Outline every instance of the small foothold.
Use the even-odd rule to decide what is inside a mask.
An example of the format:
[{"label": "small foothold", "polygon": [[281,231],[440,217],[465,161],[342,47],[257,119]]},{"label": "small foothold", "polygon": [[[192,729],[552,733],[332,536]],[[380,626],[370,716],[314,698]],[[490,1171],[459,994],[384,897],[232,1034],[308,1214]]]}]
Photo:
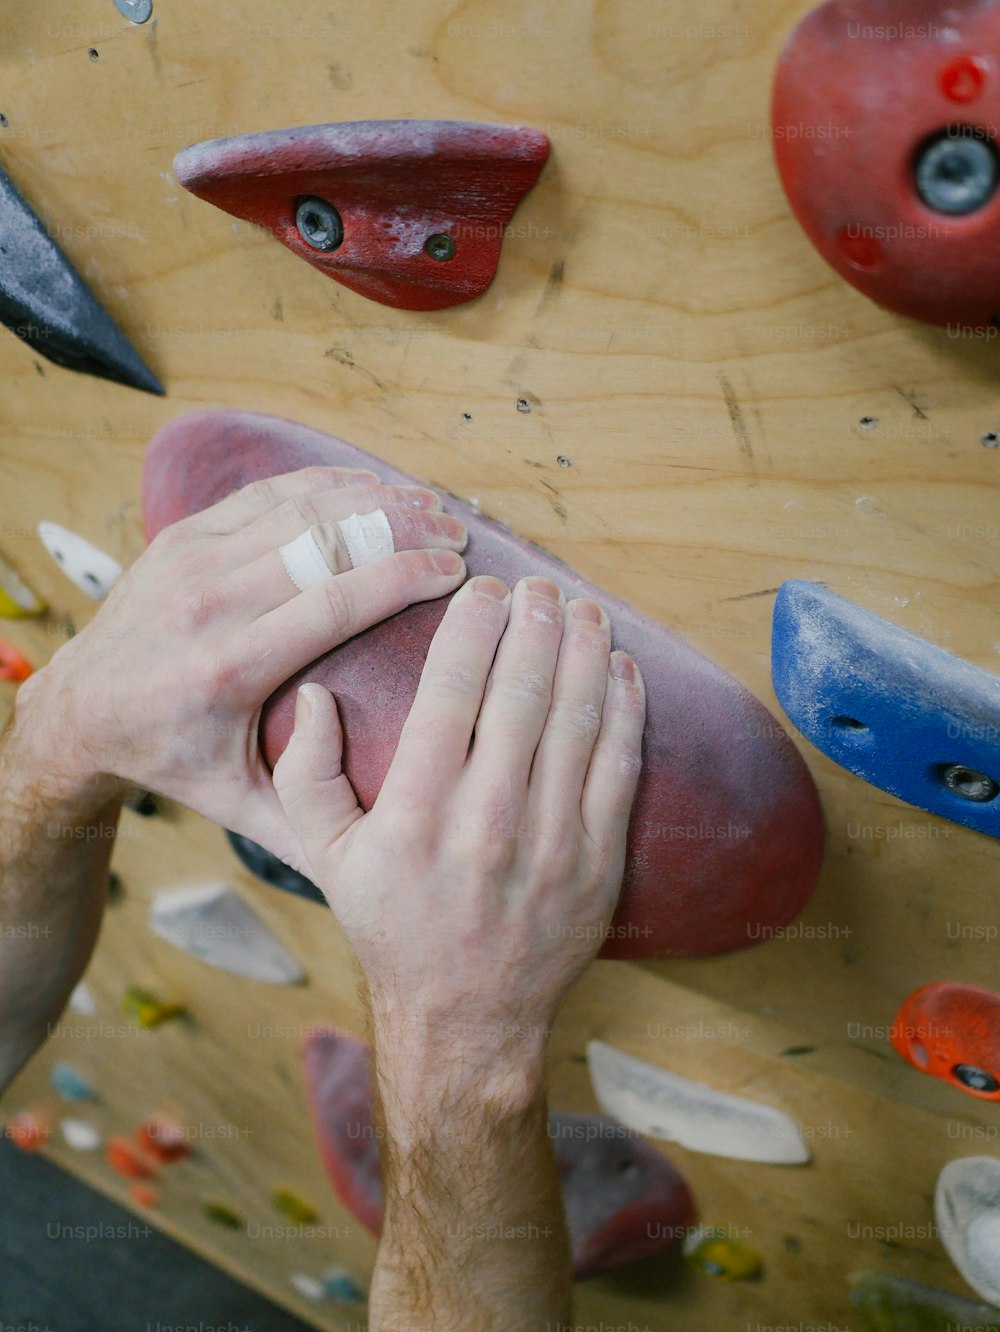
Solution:
[{"label": "small foothold", "polygon": [[242,1215],[227,1204],[215,1201],[209,1201],[204,1204],[204,1211],[207,1218],[219,1225],[232,1230],[241,1230],[245,1223]]},{"label": "small foothold", "polygon": [[964,1093],[981,1099],[1000,1102],[1000,995],[976,986],[946,982],[933,982],[915,991],[904,1000],[889,1030],[890,1041],[898,1054],[918,1071],[946,1082]]},{"label": "small foothold", "polygon": [[97,1004],[89,988],[84,982],[80,982],[72,991],[69,1002],[70,1009],[88,1017],[95,1017],[97,1013]]},{"label": "small foothold", "polygon": [[323,1281],[304,1273],[295,1273],[289,1279],[293,1287],[305,1298],[314,1302],[320,1302],[326,1298],[326,1291]]},{"label": "small foothold", "polygon": [[207,886],[162,893],[154,898],[149,915],[150,930],[204,963],[252,979],[280,985],[301,984],[305,979],[305,973],[297,961],[256,913],[228,884],[212,884]]},{"label": "small foothold", "polygon": [[144,24],[151,16],[153,8],[153,0],[114,0],[115,8],[134,24]]},{"label": "small foothold", "polygon": [[162,1116],[152,1116],[139,1126],[135,1135],[136,1142],[141,1151],[163,1164],[173,1164],[185,1159],[189,1154],[189,1147],[184,1129],[175,1122]]},{"label": "small foothold", "polygon": [[587,1046],[587,1059],[596,1099],[604,1112],[639,1133],[679,1144],[692,1150],[739,1160],[779,1164],[803,1164],[812,1157],[797,1124],[784,1112],[744,1097],[722,1091],[667,1070],[596,1040]]},{"label": "small foothold", "polygon": [[68,1063],[57,1061],[51,1066],[50,1081],[55,1091],[65,1099],[75,1101],[97,1100],[97,1096],[91,1085],[81,1073]]},{"label": "small foothold", "polygon": [[345,1268],[331,1268],[324,1276],[324,1286],[326,1294],[329,1298],[344,1303],[362,1303],[366,1298],[365,1291],[354,1279]]},{"label": "small foothold", "polygon": [[711,1227],[699,1226],[694,1229],[684,1242],[683,1253],[689,1263],[698,1270],[724,1281],[751,1280],[758,1278],[763,1270],[763,1260],[760,1254],[740,1241],[729,1237],[725,1229],[717,1230]]},{"label": "small foothold", "polygon": [[51,1138],[51,1128],[44,1118],[34,1111],[21,1111],[8,1122],[7,1135],[20,1150],[27,1152],[35,1152]]},{"label": "small foothold", "polygon": [[227,830],[226,835],[233,850],[243,865],[259,879],[292,894],[326,905],[326,900],[321,891],[310,879],[287,865],[276,856],[248,838]]},{"label": "small foothold", "polygon": [[97,600],[104,600],[122,572],[122,566],[111,557],[77,534],[53,522],[43,521],[38,524],[38,534],[49,553],[78,588],[87,595]]},{"label": "small foothold", "polygon": [[154,1163],[141,1153],[126,1139],[119,1137],[113,1137],[108,1139],[105,1145],[105,1160],[121,1176],[131,1179],[148,1179],[156,1177],[157,1171]]},{"label": "small foothold", "polygon": [[290,1190],[283,1188],[277,1188],[272,1195],[272,1205],[274,1209],[293,1220],[296,1224],[305,1225],[314,1223],[318,1218],[318,1213],[314,1207]]},{"label": "small foothold", "polygon": [[0,555],[0,617],[9,618],[33,617],[42,614],[47,606],[21,578],[16,570]]},{"label": "small foothold", "polygon": [[17,684],[22,683],[34,673],[34,669],[27,660],[14,645],[4,639],[0,639],[0,679]]},{"label": "small foothold", "polygon": [[1000,1332],[1000,1311],[938,1288],[929,1287],[885,1272],[865,1271],[850,1276],[851,1302],[858,1332],[934,1332],[974,1332]]},{"label": "small foothold", "polygon": [[95,1151],[100,1147],[101,1137],[99,1130],[93,1125],[86,1121],[73,1118],[65,1118],[60,1121],[60,1127],[66,1142],[75,1151]]},{"label": "small foothold", "polygon": [[123,1008],[131,1016],[144,1028],[155,1028],[166,1022],[186,1015],[186,1007],[180,1003],[163,1001],[150,992],[136,987],[128,987],[123,998]]}]

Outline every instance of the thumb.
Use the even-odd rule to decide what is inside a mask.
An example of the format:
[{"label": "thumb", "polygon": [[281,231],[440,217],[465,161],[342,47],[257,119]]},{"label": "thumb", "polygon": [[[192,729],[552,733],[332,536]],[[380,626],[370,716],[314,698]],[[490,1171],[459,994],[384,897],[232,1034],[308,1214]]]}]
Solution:
[{"label": "thumb", "polygon": [[288,744],[272,771],[274,787],[289,824],[299,840],[313,870],[322,875],[322,860],[332,846],[363,814],[352,786],[342,769],[343,735],[336,701],[329,691],[316,682],[299,687],[296,702],[294,729]]}]

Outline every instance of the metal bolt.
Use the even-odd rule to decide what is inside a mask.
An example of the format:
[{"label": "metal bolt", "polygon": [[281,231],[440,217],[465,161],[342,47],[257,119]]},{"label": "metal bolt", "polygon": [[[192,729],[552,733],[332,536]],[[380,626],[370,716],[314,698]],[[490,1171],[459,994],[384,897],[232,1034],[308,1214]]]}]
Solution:
[{"label": "metal bolt", "polygon": [[323,252],[335,251],[342,243],[344,236],[342,220],[337,210],[326,201],[316,197],[309,197],[299,202],[296,213],[296,223],[300,236],[310,247]]},{"label": "metal bolt", "polygon": [[454,239],[450,236],[441,233],[431,235],[425,243],[424,249],[427,254],[434,259],[442,262],[451,260],[457,251]]},{"label": "metal bolt", "polygon": [[975,802],[985,802],[994,799],[1000,790],[996,782],[986,774],[962,764],[953,764],[945,767],[941,774],[942,780],[948,789],[968,800]]},{"label": "metal bolt", "polygon": [[138,24],[144,23],[150,18],[153,8],[153,0],[113,0],[116,9],[132,22]]},{"label": "metal bolt", "polygon": [[952,1075],[965,1086],[977,1092],[992,1093],[1000,1090],[1000,1081],[988,1072],[976,1066],[965,1064],[958,1064],[952,1068]]},{"label": "metal bolt", "polygon": [[997,154],[990,140],[981,134],[959,133],[949,130],[938,135],[921,150],[914,169],[917,190],[923,202],[936,211],[950,215],[964,215],[975,211],[987,203],[996,190],[1000,176]]}]

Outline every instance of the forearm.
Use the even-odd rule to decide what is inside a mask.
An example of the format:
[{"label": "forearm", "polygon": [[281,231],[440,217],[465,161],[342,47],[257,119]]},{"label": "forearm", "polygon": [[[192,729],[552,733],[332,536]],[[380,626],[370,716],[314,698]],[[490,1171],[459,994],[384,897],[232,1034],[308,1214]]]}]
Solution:
[{"label": "forearm", "polygon": [[377,1094],[381,1131],[385,1221],[371,1292],[370,1317],[372,1332],[437,1332],[441,1329],[481,1332],[554,1332],[570,1324],[571,1280],[570,1254],[544,1096],[544,1042],[511,1041],[503,1050],[476,1051],[459,1039],[424,1039],[411,1028],[404,1033],[373,1016]]},{"label": "forearm", "polygon": [[4,1087],[44,1040],[50,1023],[58,1016],[89,961],[99,930],[123,787],[116,779],[89,771],[62,714],[59,694],[53,679],[41,671],[18,692],[15,711],[0,741],[0,1088]]}]

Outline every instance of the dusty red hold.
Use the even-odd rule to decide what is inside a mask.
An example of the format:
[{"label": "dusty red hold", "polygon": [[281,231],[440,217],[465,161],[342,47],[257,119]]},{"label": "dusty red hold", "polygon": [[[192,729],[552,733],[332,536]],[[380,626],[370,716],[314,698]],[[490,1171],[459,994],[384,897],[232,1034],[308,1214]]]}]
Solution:
[{"label": "dusty red hold", "polygon": [[403,309],[428,311],[452,306],[480,295],[494,278],[505,229],[520,201],[537,180],[550,151],[548,137],[533,128],[431,120],[394,120],[322,124],[209,141],[182,150],[173,161],[176,178],[191,192],[234,215],[266,228],[300,257],[349,288],[380,303]]}]

